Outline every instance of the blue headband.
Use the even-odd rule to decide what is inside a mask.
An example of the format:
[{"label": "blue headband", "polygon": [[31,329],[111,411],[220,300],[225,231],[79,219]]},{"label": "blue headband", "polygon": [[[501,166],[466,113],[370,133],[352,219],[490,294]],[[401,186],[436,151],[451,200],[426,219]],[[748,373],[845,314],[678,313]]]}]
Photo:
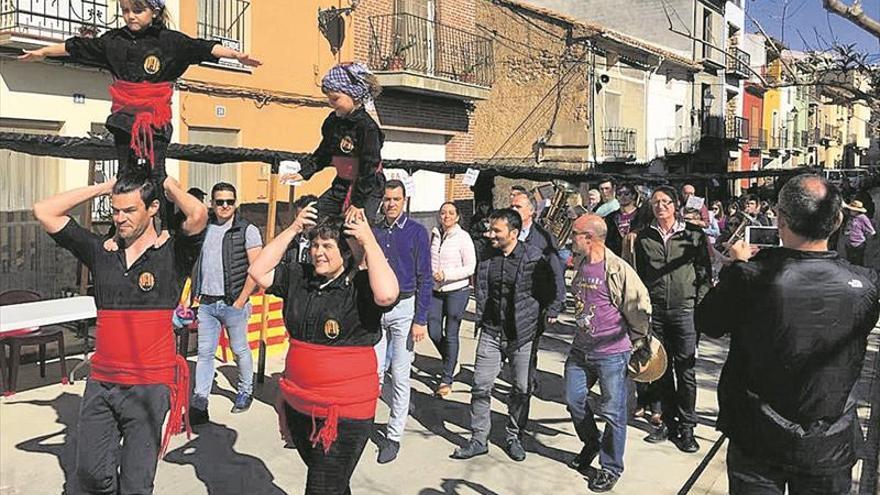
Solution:
[{"label": "blue headband", "polygon": [[157,10],[165,8],[165,0],[146,0],[147,3],[155,10]]},{"label": "blue headband", "polygon": [[345,93],[357,101],[364,101],[371,98],[370,87],[365,78],[367,75],[371,74],[367,67],[359,63],[353,63],[349,64],[342,64],[335,66],[329,70],[322,80],[322,90]]}]

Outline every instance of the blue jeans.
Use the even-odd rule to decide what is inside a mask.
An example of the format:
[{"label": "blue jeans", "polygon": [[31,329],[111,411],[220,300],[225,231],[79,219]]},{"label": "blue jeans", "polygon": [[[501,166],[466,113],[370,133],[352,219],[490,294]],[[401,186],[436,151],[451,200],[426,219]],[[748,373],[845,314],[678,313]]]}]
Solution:
[{"label": "blue jeans", "polygon": [[200,305],[198,312],[198,358],[196,368],[194,391],[191,402],[192,407],[205,410],[208,405],[208,398],[214,381],[214,358],[222,327],[226,328],[231,348],[234,354],[239,370],[238,392],[252,394],[254,369],[252,356],[247,337],[248,322],[251,312],[251,306],[249,302],[240,310],[222,301],[210,304]]},{"label": "blue jeans", "polygon": [[[585,444],[600,441],[600,453],[599,460],[601,467],[618,476],[622,474],[624,467],[623,461],[626,438],[627,416],[627,366],[630,356],[630,351],[606,355],[587,356],[581,351],[572,349],[565,363],[566,402],[579,437]],[[594,416],[594,412],[587,401],[589,390],[598,380],[601,393],[600,410],[596,412],[605,422],[604,432],[600,435]]]},{"label": "blue jeans", "polygon": [[468,302],[470,291],[469,286],[461,289],[449,292],[433,292],[429,314],[428,327],[429,336],[441,355],[443,363],[443,371],[441,379],[442,384],[452,384],[454,371],[457,363],[459,350],[459,332],[462,318]]},{"label": "blue jeans", "polygon": [[386,435],[388,439],[400,442],[404,432],[406,420],[409,413],[410,393],[410,377],[411,367],[414,357],[411,329],[415,306],[415,297],[409,297],[398,302],[396,307],[381,316],[382,338],[374,348],[377,356],[379,383],[383,385],[386,370],[390,370],[391,390],[383,386],[382,390],[391,411]]}]

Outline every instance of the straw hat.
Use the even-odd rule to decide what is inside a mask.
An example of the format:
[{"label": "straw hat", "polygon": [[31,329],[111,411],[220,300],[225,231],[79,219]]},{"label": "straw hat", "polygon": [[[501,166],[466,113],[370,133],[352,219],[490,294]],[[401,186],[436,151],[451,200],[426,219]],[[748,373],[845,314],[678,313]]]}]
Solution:
[{"label": "straw hat", "polygon": [[867,209],[864,208],[863,203],[859,200],[854,200],[849,204],[845,204],[844,207],[848,209],[862,213],[867,213]]},{"label": "straw hat", "polygon": [[635,382],[648,383],[653,382],[659,379],[665,372],[668,362],[667,354],[659,338],[653,337],[648,340],[651,348],[651,356],[646,365],[640,370],[638,370],[638,364],[634,357],[630,361],[628,368],[628,374]]}]

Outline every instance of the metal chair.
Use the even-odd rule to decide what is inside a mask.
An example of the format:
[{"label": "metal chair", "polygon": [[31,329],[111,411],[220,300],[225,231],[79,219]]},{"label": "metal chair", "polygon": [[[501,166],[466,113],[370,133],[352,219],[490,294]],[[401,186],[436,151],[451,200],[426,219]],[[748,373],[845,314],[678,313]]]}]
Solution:
[{"label": "metal chair", "polygon": [[[6,333],[0,337],[0,353],[3,357],[0,361],[5,361],[6,346],[10,349],[8,384],[4,389],[4,395],[13,395],[16,390],[21,351],[21,347],[31,345],[39,346],[40,377],[46,378],[46,344],[56,341],[58,348],[61,376],[63,385],[68,383],[63,329],[56,327],[42,328],[24,329]],[[0,306],[38,301],[42,298],[37,292],[26,290],[10,290],[0,294]],[[5,368],[7,363],[0,363]]]}]

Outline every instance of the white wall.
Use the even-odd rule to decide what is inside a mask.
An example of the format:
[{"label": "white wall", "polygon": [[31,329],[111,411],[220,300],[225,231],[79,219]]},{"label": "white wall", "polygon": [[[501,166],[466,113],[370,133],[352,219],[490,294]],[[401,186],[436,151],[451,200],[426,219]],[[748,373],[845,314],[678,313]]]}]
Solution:
[{"label": "white wall", "polygon": [[[93,123],[103,123],[110,112],[110,100],[107,88],[111,81],[110,75],[95,70],[41,63],[24,63],[0,58],[0,118],[7,119],[33,120],[57,122],[61,124],[59,135],[83,137],[90,131]],[[66,190],[87,184],[88,162],[83,160],[63,160],[59,187]],[[74,94],[85,95],[85,103],[74,103]]]},{"label": "white wall", "polygon": [[[445,147],[447,139],[446,135],[388,130],[384,133],[386,137],[382,152],[383,160],[402,159],[429,161],[446,161]],[[410,212],[436,212],[445,200],[446,196],[446,175],[434,172],[424,171],[415,171],[413,175],[414,191],[406,191],[410,198]]]},{"label": "white wall", "polygon": [[647,160],[649,161],[665,155],[665,147],[672,144],[676,136],[675,131],[675,105],[682,105],[684,114],[685,130],[687,130],[690,123],[690,90],[691,82],[668,77],[662,74],[652,74],[648,84],[647,109]]}]

